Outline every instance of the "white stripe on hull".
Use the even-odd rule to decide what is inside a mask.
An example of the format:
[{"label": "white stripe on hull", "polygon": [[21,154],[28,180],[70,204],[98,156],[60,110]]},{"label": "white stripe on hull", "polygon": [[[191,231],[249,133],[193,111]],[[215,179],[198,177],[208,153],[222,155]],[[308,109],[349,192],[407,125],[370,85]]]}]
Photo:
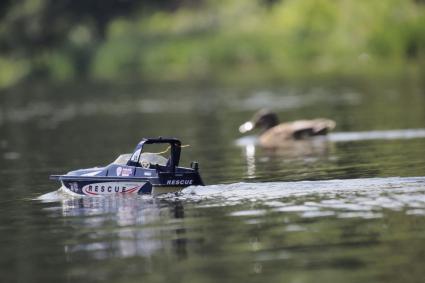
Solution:
[{"label": "white stripe on hull", "polygon": [[94,196],[99,195],[122,194],[138,194],[139,190],[147,183],[145,182],[104,182],[100,183],[95,183],[83,186],[81,191],[86,195]]},{"label": "white stripe on hull", "polygon": [[[146,183],[147,182],[101,182],[97,183],[94,183],[86,185],[81,188],[81,191],[84,195],[91,196],[112,195],[115,194],[137,194]],[[77,182],[70,182],[68,188],[62,181],[62,185],[68,189],[70,192],[79,194],[80,190]]]},{"label": "white stripe on hull", "polygon": [[[139,192],[146,183],[147,182],[100,182],[86,185],[82,187],[81,191],[83,195],[90,196],[115,195],[113,194],[138,194]],[[152,195],[155,195],[169,193],[178,192],[187,186],[152,186]],[[62,181],[62,186],[73,195],[81,195],[76,183],[69,183],[69,187],[66,187]]]}]

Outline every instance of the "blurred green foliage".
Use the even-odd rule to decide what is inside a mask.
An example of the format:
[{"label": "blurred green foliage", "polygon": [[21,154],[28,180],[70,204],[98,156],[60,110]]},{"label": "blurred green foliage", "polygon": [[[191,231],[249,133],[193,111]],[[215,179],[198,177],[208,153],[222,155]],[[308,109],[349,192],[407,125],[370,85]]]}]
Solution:
[{"label": "blurred green foliage", "polygon": [[328,75],[380,75],[422,69],[425,64],[425,0],[339,0],[255,0],[153,1],[115,0],[22,0],[12,1],[4,0],[0,5],[0,87],[12,86],[26,79],[39,78],[57,81],[70,81],[79,79],[118,81],[199,81],[205,80],[238,82],[288,79],[300,77]]}]

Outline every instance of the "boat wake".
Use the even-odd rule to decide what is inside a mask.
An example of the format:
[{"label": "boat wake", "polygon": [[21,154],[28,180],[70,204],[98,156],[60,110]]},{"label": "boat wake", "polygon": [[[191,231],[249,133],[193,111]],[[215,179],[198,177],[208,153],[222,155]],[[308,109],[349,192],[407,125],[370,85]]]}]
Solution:
[{"label": "boat wake", "polygon": [[[229,206],[246,203],[263,207],[268,207],[278,211],[299,212],[308,217],[338,214],[341,217],[348,217],[357,216],[369,218],[380,217],[383,210],[394,210],[399,211],[404,210],[409,214],[425,215],[425,177],[393,177],[389,178],[373,178],[340,180],[262,183],[240,183],[199,187],[191,187],[184,189],[180,195],[175,197],[182,201],[193,201],[209,207],[222,206]],[[171,196],[161,196],[166,199]]]},{"label": "boat wake", "polygon": [[389,193],[418,191],[425,192],[425,177],[391,177],[389,178],[373,178],[351,179],[336,180],[314,181],[278,182],[252,183],[238,183],[217,185],[201,186],[194,186],[184,189],[178,197],[190,200],[223,199],[228,203],[234,201],[250,200],[253,201],[258,200],[262,201],[271,199],[289,197],[300,197],[310,195],[318,195],[322,196],[326,195],[345,194],[372,194],[384,192]]}]

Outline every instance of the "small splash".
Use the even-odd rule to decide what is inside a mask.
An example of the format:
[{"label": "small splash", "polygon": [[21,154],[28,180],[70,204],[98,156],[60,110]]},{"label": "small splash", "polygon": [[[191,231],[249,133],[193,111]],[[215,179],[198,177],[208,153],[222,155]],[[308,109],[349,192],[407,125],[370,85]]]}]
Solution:
[{"label": "small splash", "polygon": [[63,186],[61,186],[58,190],[44,194],[36,198],[35,200],[47,203],[50,202],[56,202],[61,201],[72,198],[79,198],[84,197],[84,196],[74,193],[67,189]]}]

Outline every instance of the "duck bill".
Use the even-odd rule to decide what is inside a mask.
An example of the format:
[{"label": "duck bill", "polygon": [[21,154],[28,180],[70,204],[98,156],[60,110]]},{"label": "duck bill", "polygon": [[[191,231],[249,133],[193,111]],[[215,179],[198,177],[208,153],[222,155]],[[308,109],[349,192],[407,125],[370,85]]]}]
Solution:
[{"label": "duck bill", "polygon": [[254,128],[254,124],[250,121],[246,122],[239,127],[239,129],[240,133],[245,133],[252,130]]}]

